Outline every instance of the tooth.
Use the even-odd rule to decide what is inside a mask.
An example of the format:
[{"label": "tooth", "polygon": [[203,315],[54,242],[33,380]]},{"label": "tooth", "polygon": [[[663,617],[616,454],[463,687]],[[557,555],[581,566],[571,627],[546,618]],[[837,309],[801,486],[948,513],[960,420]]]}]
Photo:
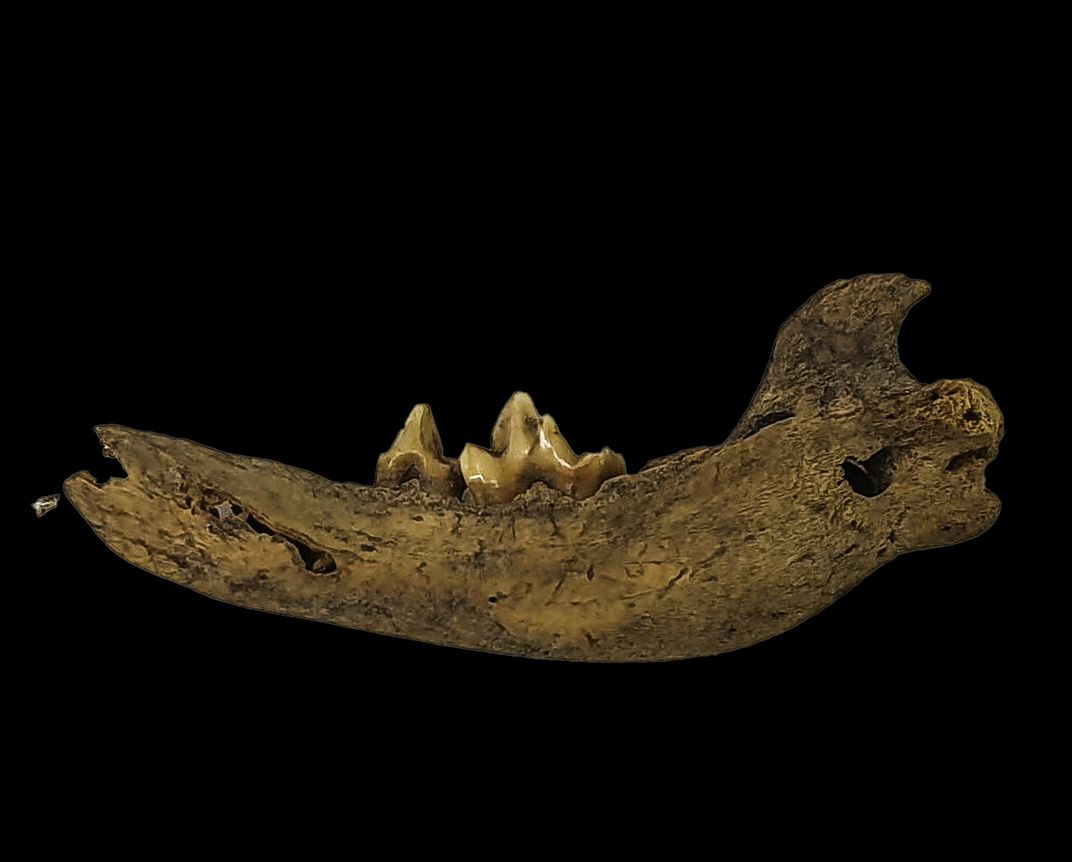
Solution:
[{"label": "tooth", "polygon": [[482,504],[508,502],[538,481],[577,499],[583,499],[592,495],[606,479],[626,473],[623,457],[606,448],[599,453],[588,453],[579,457],[574,453],[551,416],[540,416],[529,394],[518,392],[510,398],[497,420],[492,433],[492,447],[490,451],[473,444],[466,444],[459,460],[462,475],[475,502]]},{"label": "tooth", "polygon": [[50,494],[38,498],[32,505],[38,519],[56,508],[59,502],[60,494]]},{"label": "tooth", "polygon": [[528,454],[537,443],[540,426],[540,417],[530,396],[523,392],[515,392],[508,401],[501,412],[492,431],[492,451],[497,454],[520,455]]},{"label": "tooth", "polygon": [[390,449],[378,458],[375,485],[396,487],[407,481],[417,478],[423,490],[443,495],[460,496],[464,489],[457,460],[444,458],[442,443],[429,406],[425,404],[418,404],[412,410]]}]

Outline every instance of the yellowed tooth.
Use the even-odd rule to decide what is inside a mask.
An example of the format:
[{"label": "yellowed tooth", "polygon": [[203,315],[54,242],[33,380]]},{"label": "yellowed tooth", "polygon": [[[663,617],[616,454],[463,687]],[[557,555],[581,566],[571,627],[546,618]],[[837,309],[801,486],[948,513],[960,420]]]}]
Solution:
[{"label": "yellowed tooth", "polygon": [[538,442],[540,426],[540,417],[532,399],[526,392],[515,392],[506,403],[497,420],[492,432],[492,452],[498,455],[527,455]]},{"label": "yellowed tooth", "polygon": [[554,419],[549,415],[541,416],[540,437],[541,447],[546,450],[565,466],[572,466],[577,462],[578,457],[566,441]]},{"label": "yellowed tooth", "polygon": [[462,475],[475,502],[482,504],[508,502],[538,481],[579,500],[591,496],[605,480],[626,473],[624,458],[608,449],[578,457],[569,446],[553,418],[548,415],[540,417],[530,396],[518,391],[508,400],[493,429],[491,451],[470,443],[465,446],[459,460]]},{"label": "yellowed tooth", "polygon": [[412,410],[390,449],[379,456],[377,464],[375,485],[395,487],[414,478],[418,479],[421,488],[428,492],[454,496],[460,496],[464,489],[458,462],[444,457],[442,443],[429,404],[418,404]]}]

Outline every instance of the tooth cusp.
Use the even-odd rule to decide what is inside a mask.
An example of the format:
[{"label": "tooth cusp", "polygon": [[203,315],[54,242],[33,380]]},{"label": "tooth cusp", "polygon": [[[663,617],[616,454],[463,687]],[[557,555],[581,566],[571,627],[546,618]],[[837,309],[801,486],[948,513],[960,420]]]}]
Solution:
[{"label": "tooth cusp", "polygon": [[459,460],[462,475],[474,501],[482,505],[508,502],[538,481],[579,500],[592,496],[607,479],[626,473],[624,458],[609,449],[577,456],[566,441],[553,418],[548,415],[540,416],[529,394],[518,392],[510,398],[493,428],[491,451],[472,444],[466,444]]},{"label": "tooth cusp", "polygon": [[376,486],[397,487],[416,478],[422,489],[431,493],[461,497],[467,487],[473,501],[480,505],[509,502],[538,482],[578,500],[592,496],[606,480],[626,473],[624,457],[608,448],[578,456],[568,444],[554,419],[548,415],[540,416],[529,394],[517,392],[510,398],[493,427],[491,450],[467,443],[458,460],[444,458],[442,443],[429,406],[423,403],[414,407],[390,449],[379,457],[376,473]]},{"label": "tooth cusp", "polygon": [[422,489],[431,493],[460,497],[465,487],[457,460],[444,458],[442,442],[429,406],[425,404],[418,404],[410,413],[403,428],[388,451],[380,455],[377,464],[375,485],[380,486],[397,487],[410,480],[417,479]]}]

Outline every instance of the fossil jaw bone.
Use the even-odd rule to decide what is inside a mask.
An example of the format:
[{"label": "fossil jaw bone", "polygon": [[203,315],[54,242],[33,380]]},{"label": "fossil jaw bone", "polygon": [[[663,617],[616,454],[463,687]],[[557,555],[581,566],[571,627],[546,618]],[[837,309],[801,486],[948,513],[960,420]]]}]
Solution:
[{"label": "fossil jaw bone", "polygon": [[472,444],[465,445],[459,460],[462,475],[475,503],[482,504],[508,502],[538,481],[580,500],[591,496],[607,479],[626,473],[625,458],[607,448],[598,453],[574,454],[551,415],[540,416],[530,396],[518,391],[507,402],[493,429],[491,451]]},{"label": "fossil jaw bone", "polygon": [[[228,454],[188,441],[112,425],[96,428],[102,443],[120,460],[128,478],[99,483],[85,470],[63,483],[68,500],[110,548],[134,565],[208,596],[240,606],[439,644],[529,657],[589,661],[660,661],[733,651],[786,631],[831,604],[880,567],[903,554],[972,539],[993,525],[1002,505],[986,487],[985,467],[997,453],[1005,424],[987,389],[971,380],[917,381],[898,359],[897,331],[909,308],[930,291],[927,283],[893,274],[863,276],[825,286],[781,327],[761,386],[728,441],[663,457],[580,502],[552,494],[530,494],[513,505],[481,507],[470,499],[434,498],[409,483],[398,489],[335,482],[274,461]],[[436,447],[422,411],[415,418],[415,450],[436,452]]]},{"label": "fossil jaw bone", "polygon": [[464,490],[464,485],[457,460],[444,457],[441,439],[429,406],[425,404],[418,404],[411,411],[403,427],[389,450],[380,455],[377,464],[375,485],[379,486],[396,487],[412,479],[417,479],[424,490],[432,493],[460,497]]}]

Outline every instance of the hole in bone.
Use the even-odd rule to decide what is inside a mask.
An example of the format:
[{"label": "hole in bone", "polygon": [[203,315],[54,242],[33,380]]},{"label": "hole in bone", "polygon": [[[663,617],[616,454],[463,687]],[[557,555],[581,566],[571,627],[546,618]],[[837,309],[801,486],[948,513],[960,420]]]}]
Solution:
[{"label": "hole in bone", "polygon": [[276,535],[275,531],[258,520],[251,514],[249,514],[246,519],[249,526],[257,533],[269,535]]},{"label": "hole in bone", "polygon": [[988,448],[984,447],[963,452],[953,456],[947,464],[946,470],[952,472],[958,471],[968,466],[974,462],[984,460],[989,456]]},{"label": "hole in bone", "polygon": [[854,492],[867,497],[877,496],[886,490],[892,482],[896,464],[893,450],[889,447],[883,447],[863,461],[852,458],[845,459],[841,466],[845,477]]},{"label": "hole in bone", "polygon": [[333,557],[326,552],[311,547],[292,537],[284,536],[286,540],[296,547],[300,556],[308,570],[316,574],[328,574],[336,571],[337,567]]},{"label": "hole in bone", "polygon": [[980,413],[974,409],[969,409],[963,413],[963,419],[967,422],[974,422],[978,421],[982,418]]},{"label": "hole in bone", "polygon": [[313,548],[295,537],[272,528],[255,518],[253,514],[249,513],[246,519],[247,524],[257,533],[268,535],[278,536],[296,548],[307,570],[316,574],[328,574],[337,570],[337,566],[335,560],[328,552]]}]

